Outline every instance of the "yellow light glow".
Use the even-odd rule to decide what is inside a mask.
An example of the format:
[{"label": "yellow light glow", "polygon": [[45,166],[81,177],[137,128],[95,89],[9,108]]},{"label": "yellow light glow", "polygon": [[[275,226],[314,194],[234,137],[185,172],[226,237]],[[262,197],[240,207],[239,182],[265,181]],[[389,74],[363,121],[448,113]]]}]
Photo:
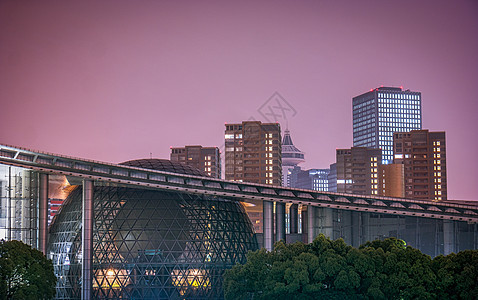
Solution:
[{"label": "yellow light glow", "polygon": [[180,295],[184,295],[189,287],[196,288],[206,289],[211,288],[211,284],[209,280],[206,276],[205,270],[197,269],[190,269],[183,271],[177,270],[173,270],[171,274],[172,276],[172,284],[179,288]]},{"label": "yellow light glow", "polygon": [[127,271],[123,269],[117,269],[112,268],[108,269],[100,269],[95,272],[95,279],[93,282],[93,287],[96,288],[100,287],[105,289],[110,288],[117,289],[126,286],[130,284],[130,280],[129,275]]}]

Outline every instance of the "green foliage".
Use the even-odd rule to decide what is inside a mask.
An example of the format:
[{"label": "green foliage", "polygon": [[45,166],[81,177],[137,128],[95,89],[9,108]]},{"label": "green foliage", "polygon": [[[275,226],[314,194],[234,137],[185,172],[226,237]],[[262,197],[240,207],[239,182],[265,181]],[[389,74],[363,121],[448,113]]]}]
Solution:
[{"label": "green foliage", "polygon": [[224,288],[226,299],[478,299],[478,250],[469,250],[446,256],[439,256],[433,260],[418,250],[406,245],[404,241],[394,238],[369,242],[357,249],[347,245],[342,239],[333,241],[323,235],[319,235],[311,244],[296,243],[287,245],[282,241],[275,244],[274,250],[269,252],[264,249],[249,253],[246,264],[235,266],[225,274]]},{"label": "green foliage", "polygon": [[466,250],[455,254],[453,253],[449,255],[436,257],[433,261],[433,268],[437,275],[438,282],[437,287],[440,292],[439,296],[444,297],[448,297],[451,299],[478,299],[478,250]]},{"label": "green foliage", "polygon": [[54,274],[52,262],[45,257],[43,253],[19,241],[6,241],[2,240],[0,243],[0,299],[50,299],[54,297],[55,293],[56,278]]}]

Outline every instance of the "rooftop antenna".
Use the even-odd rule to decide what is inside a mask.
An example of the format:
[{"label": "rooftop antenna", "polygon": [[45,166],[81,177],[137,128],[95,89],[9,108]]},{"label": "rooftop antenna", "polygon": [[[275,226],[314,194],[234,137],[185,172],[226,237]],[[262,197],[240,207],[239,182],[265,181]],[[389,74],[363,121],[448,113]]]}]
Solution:
[{"label": "rooftop antenna", "polygon": [[152,160],[152,152],[150,152],[150,157]]}]

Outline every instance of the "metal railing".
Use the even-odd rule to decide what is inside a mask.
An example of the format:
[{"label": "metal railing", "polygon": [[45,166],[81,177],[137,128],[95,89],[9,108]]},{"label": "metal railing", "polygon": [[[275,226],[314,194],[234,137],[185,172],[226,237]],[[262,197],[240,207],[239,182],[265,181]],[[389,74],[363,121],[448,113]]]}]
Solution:
[{"label": "metal railing", "polygon": [[242,182],[235,182],[212,178],[145,169],[77,158],[37,151],[6,145],[0,145],[0,163],[36,170],[40,172],[65,175],[132,186],[137,186],[163,190],[169,190],[231,198],[242,201],[250,200],[263,200],[284,202],[355,211],[370,212],[419,217],[464,221],[472,223],[478,223],[478,206],[469,205],[387,197],[324,192],[259,184]]}]

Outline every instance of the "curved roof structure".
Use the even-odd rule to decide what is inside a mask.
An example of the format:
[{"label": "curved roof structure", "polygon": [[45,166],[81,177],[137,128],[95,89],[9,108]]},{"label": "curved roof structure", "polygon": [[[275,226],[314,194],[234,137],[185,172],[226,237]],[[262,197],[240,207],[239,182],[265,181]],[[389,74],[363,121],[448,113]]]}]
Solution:
[{"label": "curved roof structure", "polygon": [[138,160],[133,160],[120,163],[120,165],[130,166],[139,168],[155,170],[160,171],[190,175],[209,177],[201,171],[195,168],[185,164],[178,162],[172,161],[165,159],[136,159]]},{"label": "curved roof structure", "polygon": [[290,136],[290,132],[287,128],[284,133],[284,135],[282,143],[282,165],[285,166],[295,166],[305,161],[304,157],[304,153],[300,150],[294,145]]}]

